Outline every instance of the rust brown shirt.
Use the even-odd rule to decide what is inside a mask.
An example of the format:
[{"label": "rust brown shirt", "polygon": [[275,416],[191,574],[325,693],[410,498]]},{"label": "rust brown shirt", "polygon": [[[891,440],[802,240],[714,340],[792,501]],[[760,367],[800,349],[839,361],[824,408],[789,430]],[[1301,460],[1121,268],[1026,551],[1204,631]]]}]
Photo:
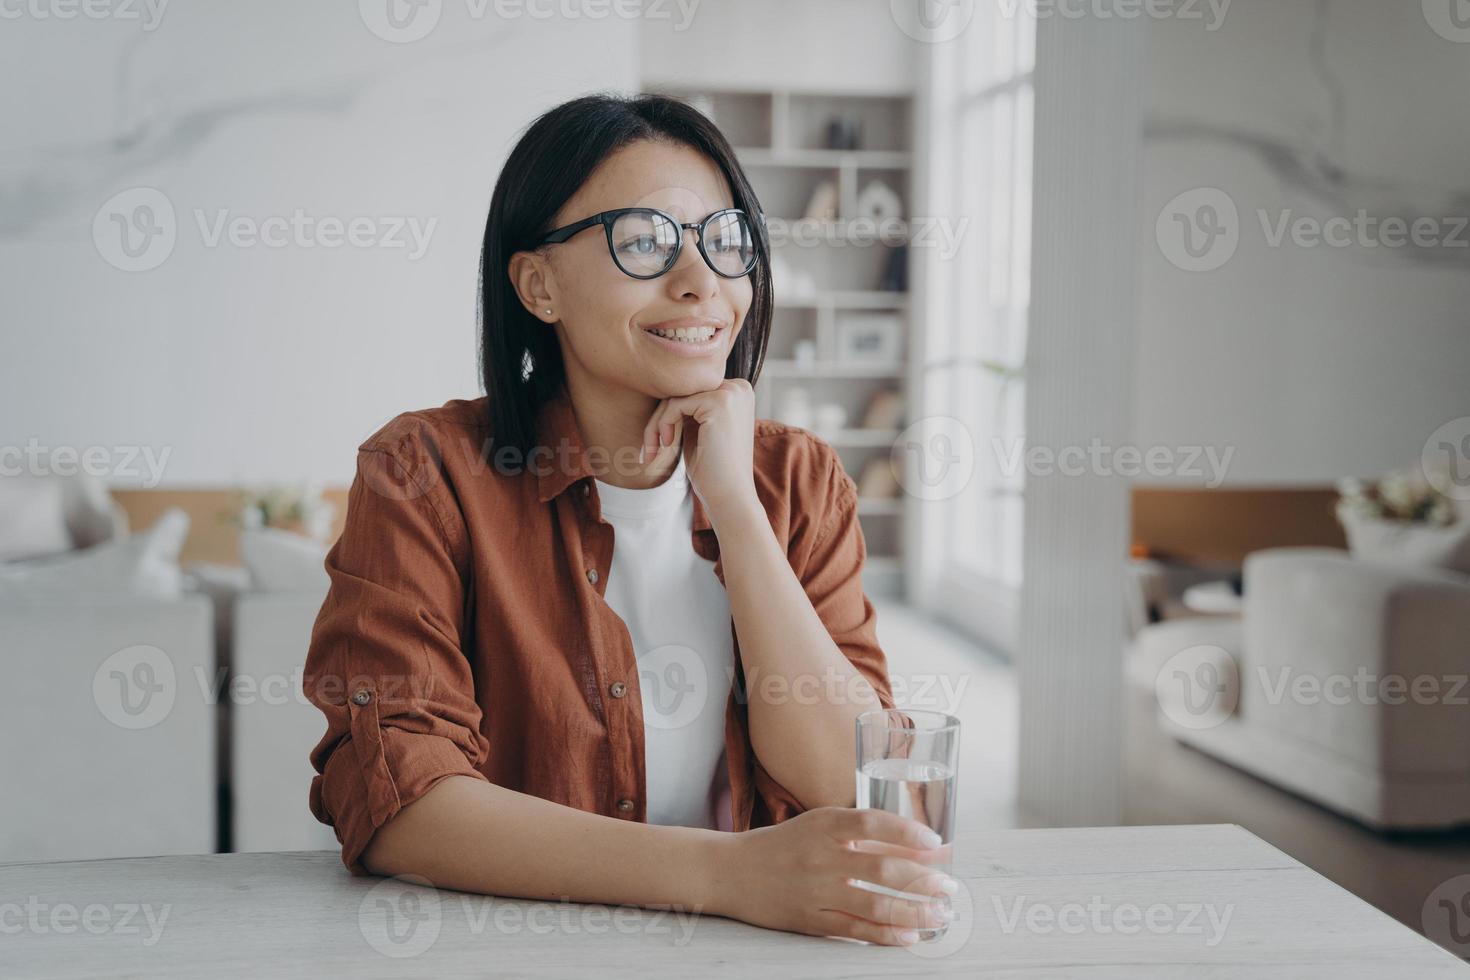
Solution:
[{"label": "rust brown shirt", "polygon": [[[459,774],[616,819],[646,821],[644,731],[637,664],[629,630],[603,598],[614,544],[612,526],[601,517],[594,476],[606,474],[609,461],[586,453],[565,392],[539,413],[537,448],[526,458],[491,442],[484,397],[399,415],[360,445],[343,531],[325,559],[331,587],[314,626],[303,675],[307,696],[325,715],[327,730],[309,756],[315,771],[308,802],[315,817],[334,828],[352,874],[368,874],[359,859],[376,829],[446,776]],[[752,468],[758,495],[793,569],[833,640],[876,691],[884,708],[894,706],[885,657],[877,642],[874,607],[860,585],[865,546],[856,511],[856,488],[832,448],[808,432],[767,420],[756,421]],[[731,622],[736,654],[725,725],[732,828],[737,831],[779,822],[803,811],[797,799],[766,772],[751,748],[738,631]],[[718,541],[696,493],[691,544],[724,584]]]}]

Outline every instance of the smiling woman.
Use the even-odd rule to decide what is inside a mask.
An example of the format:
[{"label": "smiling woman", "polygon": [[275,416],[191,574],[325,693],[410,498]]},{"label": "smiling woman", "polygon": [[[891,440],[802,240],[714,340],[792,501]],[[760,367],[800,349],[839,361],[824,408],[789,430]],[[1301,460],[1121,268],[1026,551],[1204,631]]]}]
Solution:
[{"label": "smiling woman", "polygon": [[[329,723],[313,754],[312,812],[335,828],[352,873],[416,874],[445,887],[507,895],[693,908],[779,929],[892,944],[912,942],[945,919],[947,849],[918,821],[855,806],[854,731],[858,714],[894,703],[872,604],[862,590],[863,541],[854,486],[833,449],[805,431],[754,417],[754,392],[771,320],[770,261],[759,205],[721,132],[694,108],[669,98],[594,95],[556,107],[533,123],[509,156],[493,194],[482,256],[482,357],[486,397],[400,415],[361,445],[344,528],[326,563],[332,582],[308,651],[304,686]],[[899,898],[851,886],[854,878],[908,894]]]}]

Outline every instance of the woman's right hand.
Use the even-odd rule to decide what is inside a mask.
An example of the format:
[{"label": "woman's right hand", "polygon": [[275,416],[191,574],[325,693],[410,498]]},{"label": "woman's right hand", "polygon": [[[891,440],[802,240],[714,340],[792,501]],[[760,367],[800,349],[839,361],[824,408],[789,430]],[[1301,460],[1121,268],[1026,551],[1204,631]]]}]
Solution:
[{"label": "woman's right hand", "polygon": [[[719,844],[707,911],[768,928],[812,935],[846,937],[884,945],[906,945],[919,939],[911,930],[944,926],[950,911],[948,877],[937,865],[949,861],[950,846],[932,847],[924,835],[931,832],[916,820],[869,808],[822,807],[803,812],[781,823],[734,834]],[[856,887],[854,879],[929,898],[921,900],[895,898]]]}]

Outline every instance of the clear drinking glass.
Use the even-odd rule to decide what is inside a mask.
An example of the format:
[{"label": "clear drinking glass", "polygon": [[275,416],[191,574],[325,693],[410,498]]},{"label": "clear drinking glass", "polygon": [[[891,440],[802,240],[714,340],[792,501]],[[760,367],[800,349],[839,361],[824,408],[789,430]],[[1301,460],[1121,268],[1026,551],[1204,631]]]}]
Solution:
[{"label": "clear drinking glass", "polygon": [[[952,868],[960,723],[956,717],[936,711],[901,709],[868,711],[856,719],[856,807],[882,809],[919,821],[939,834],[942,848],[927,863],[948,875]],[[902,892],[860,880],[856,886],[888,896],[929,900],[930,896]],[[945,935],[948,925],[917,930],[922,941],[933,941]],[[948,897],[940,899],[941,908],[951,906]]]}]

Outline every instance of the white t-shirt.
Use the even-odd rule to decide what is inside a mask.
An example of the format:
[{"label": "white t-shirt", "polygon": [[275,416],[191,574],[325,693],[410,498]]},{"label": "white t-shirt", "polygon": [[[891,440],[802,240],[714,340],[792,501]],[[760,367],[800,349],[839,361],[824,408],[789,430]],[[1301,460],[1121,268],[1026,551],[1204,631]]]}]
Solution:
[{"label": "white t-shirt", "polygon": [[714,563],[699,556],[692,547],[693,493],[681,454],[675,470],[663,484],[645,489],[627,489],[596,481],[602,517],[613,526],[615,540],[604,598],[629,628],[637,661],[645,727],[647,823],[730,830],[728,773],[724,747],[725,716],[735,662],[728,597],[714,572]]}]

